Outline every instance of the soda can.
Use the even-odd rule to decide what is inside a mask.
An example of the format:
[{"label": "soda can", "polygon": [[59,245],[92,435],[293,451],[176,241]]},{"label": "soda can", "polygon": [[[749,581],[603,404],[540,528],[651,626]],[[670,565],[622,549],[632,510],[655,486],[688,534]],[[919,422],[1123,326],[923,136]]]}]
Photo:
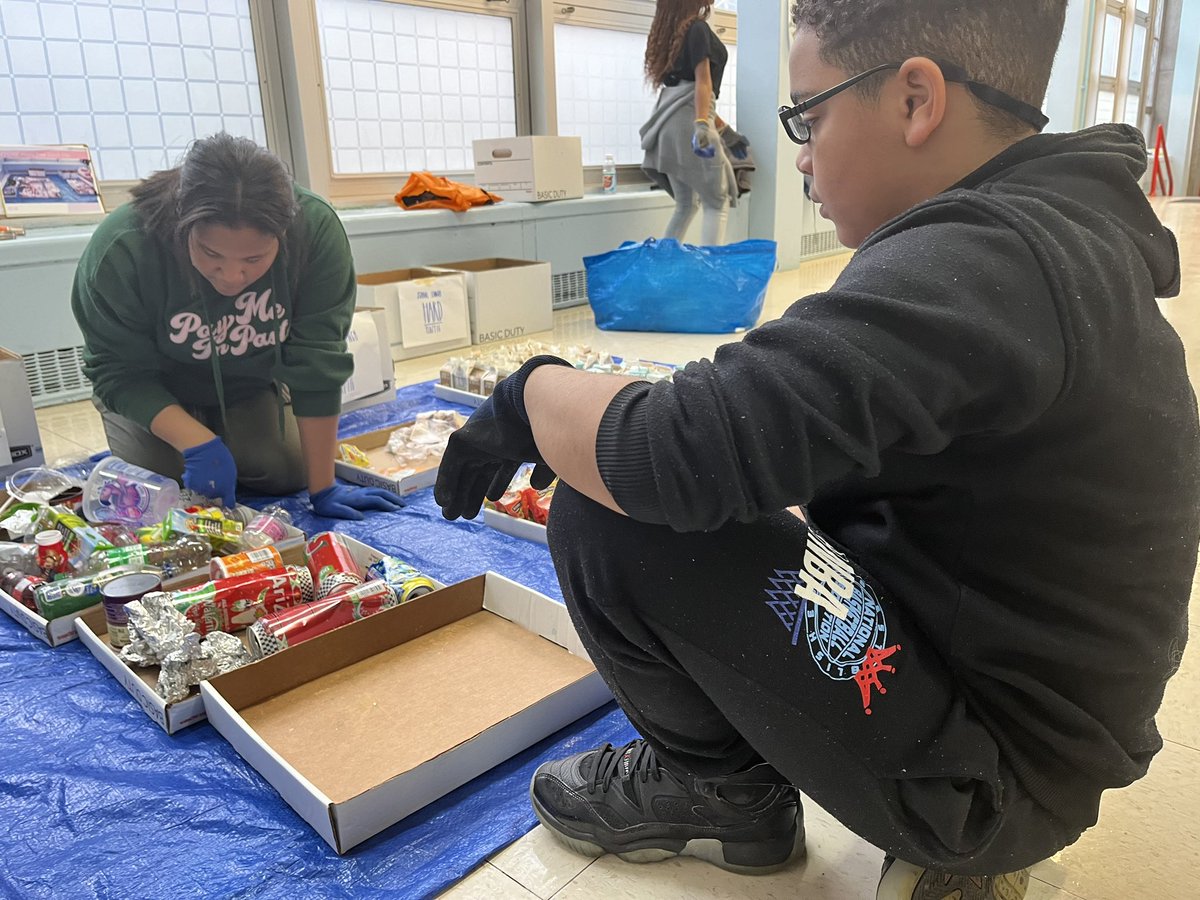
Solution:
[{"label": "soda can", "polygon": [[372,564],[368,569],[368,578],[381,580],[390,585],[401,603],[406,602],[416,597],[436,590],[437,586],[432,580],[407,563],[393,557],[386,557]]},{"label": "soda can", "polygon": [[324,532],[313,536],[306,545],[306,557],[307,565],[315,584],[319,586],[328,575],[335,573],[353,574],[361,581],[362,575],[360,569],[347,545],[339,534],[332,532]]},{"label": "soda can", "polygon": [[196,625],[196,632],[202,635],[212,631],[235,632],[247,628],[266,615],[304,603],[307,589],[311,594],[311,581],[307,571],[293,566],[228,578],[215,580],[191,589],[171,592],[172,605]]},{"label": "soda can", "polygon": [[283,567],[283,560],[277,549],[271,545],[225,557],[214,557],[210,563],[210,576],[214,579],[228,578],[260,572]]},{"label": "soda can", "polygon": [[310,604],[293,608],[265,617],[252,626],[248,637],[251,653],[258,658],[280,651],[396,605],[398,601],[396,594],[384,581],[371,581],[357,585],[342,585],[333,593]]},{"label": "soda can", "polygon": [[340,572],[332,572],[322,579],[316,589],[316,599],[323,599],[338,589],[345,587],[353,587],[363,583],[363,579],[355,574]]}]

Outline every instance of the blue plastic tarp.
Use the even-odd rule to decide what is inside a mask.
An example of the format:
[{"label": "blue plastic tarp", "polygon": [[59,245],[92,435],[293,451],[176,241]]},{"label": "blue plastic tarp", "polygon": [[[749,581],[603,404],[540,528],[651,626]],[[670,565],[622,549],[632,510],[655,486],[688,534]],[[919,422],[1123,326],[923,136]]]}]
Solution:
[{"label": "blue plastic tarp", "polygon": [[[17,898],[342,897],[422,898],[438,893],[536,824],[526,796],[530,777],[540,761],[586,750],[602,742],[623,743],[635,735],[626,718],[611,703],[339,857],[207,723],[167,736],[78,641],[51,650],[4,615],[0,618],[0,839],[0,896]],[[451,583],[491,569],[562,600],[546,548],[492,531],[480,521],[446,523],[426,489],[412,496],[404,511],[355,523],[316,518],[300,498],[284,499],[306,533],[332,528],[402,557],[439,580]],[[346,436],[402,423],[422,410],[452,406],[433,397],[430,383],[402,389],[395,401],[345,415],[340,434]],[[353,753],[353,747],[328,747],[329,753]],[[270,498],[248,498],[249,505],[263,506]]]}]

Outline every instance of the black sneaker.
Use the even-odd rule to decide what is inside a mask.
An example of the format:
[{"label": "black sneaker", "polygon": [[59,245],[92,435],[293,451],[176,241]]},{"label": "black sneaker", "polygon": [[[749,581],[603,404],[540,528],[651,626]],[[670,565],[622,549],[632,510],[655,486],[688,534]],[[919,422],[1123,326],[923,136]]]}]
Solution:
[{"label": "black sneaker", "polygon": [[709,781],[675,774],[659,765],[653,750],[641,739],[618,749],[607,744],[596,750],[544,764],[534,774],[530,789],[532,805],[539,820],[564,844],[579,853],[595,857],[609,852],[628,862],[652,862],[680,855],[694,856],[726,869],[747,874],[765,874],[782,868],[795,855],[804,856],[802,814],[798,792],[767,765],[759,765],[745,772]]},{"label": "black sneaker", "polygon": [[875,900],[1023,900],[1027,892],[1030,877],[1027,869],[995,876],[961,876],[924,868],[886,856]]}]

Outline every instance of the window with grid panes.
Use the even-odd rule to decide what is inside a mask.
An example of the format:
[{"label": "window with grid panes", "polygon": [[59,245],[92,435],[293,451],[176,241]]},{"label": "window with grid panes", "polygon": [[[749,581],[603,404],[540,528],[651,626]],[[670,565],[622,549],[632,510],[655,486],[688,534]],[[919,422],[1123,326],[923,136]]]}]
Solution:
[{"label": "window with grid panes", "polygon": [[266,144],[262,97],[251,25],[249,0],[0,0],[0,142],[11,144],[86,144],[91,147],[99,179],[111,182],[137,179],[176,164],[191,141],[222,130]]},{"label": "window with grid panes", "polygon": [[1153,112],[1154,86],[1157,75],[1159,46],[1161,34],[1162,0],[1101,0],[1096,4],[1092,71],[1089,84],[1087,125],[1121,121],[1147,131]]}]

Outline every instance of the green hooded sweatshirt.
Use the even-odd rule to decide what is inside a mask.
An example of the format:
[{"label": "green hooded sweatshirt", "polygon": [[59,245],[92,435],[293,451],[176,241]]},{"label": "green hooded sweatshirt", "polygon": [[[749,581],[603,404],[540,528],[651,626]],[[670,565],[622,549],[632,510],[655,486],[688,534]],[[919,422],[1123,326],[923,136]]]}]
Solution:
[{"label": "green hooded sweatshirt", "polygon": [[83,371],[101,402],[109,409],[147,428],[159,412],[171,404],[226,408],[278,381],[288,387],[296,417],[321,417],[339,414],[342,386],[352,373],[353,359],[346,351],[346,339],[355,307],[356,281],[348,238],[333,208],[319,196],[296,186],[300,212],[292,228],[301,228],[300,252],[280,253],[269,271],[237,297],[222,297],[198,272],[183,271],[168,242],[146,233],[131,205],[120,206],[98,226],[80,260],[72,292],[72,310],[84,336]]}]

